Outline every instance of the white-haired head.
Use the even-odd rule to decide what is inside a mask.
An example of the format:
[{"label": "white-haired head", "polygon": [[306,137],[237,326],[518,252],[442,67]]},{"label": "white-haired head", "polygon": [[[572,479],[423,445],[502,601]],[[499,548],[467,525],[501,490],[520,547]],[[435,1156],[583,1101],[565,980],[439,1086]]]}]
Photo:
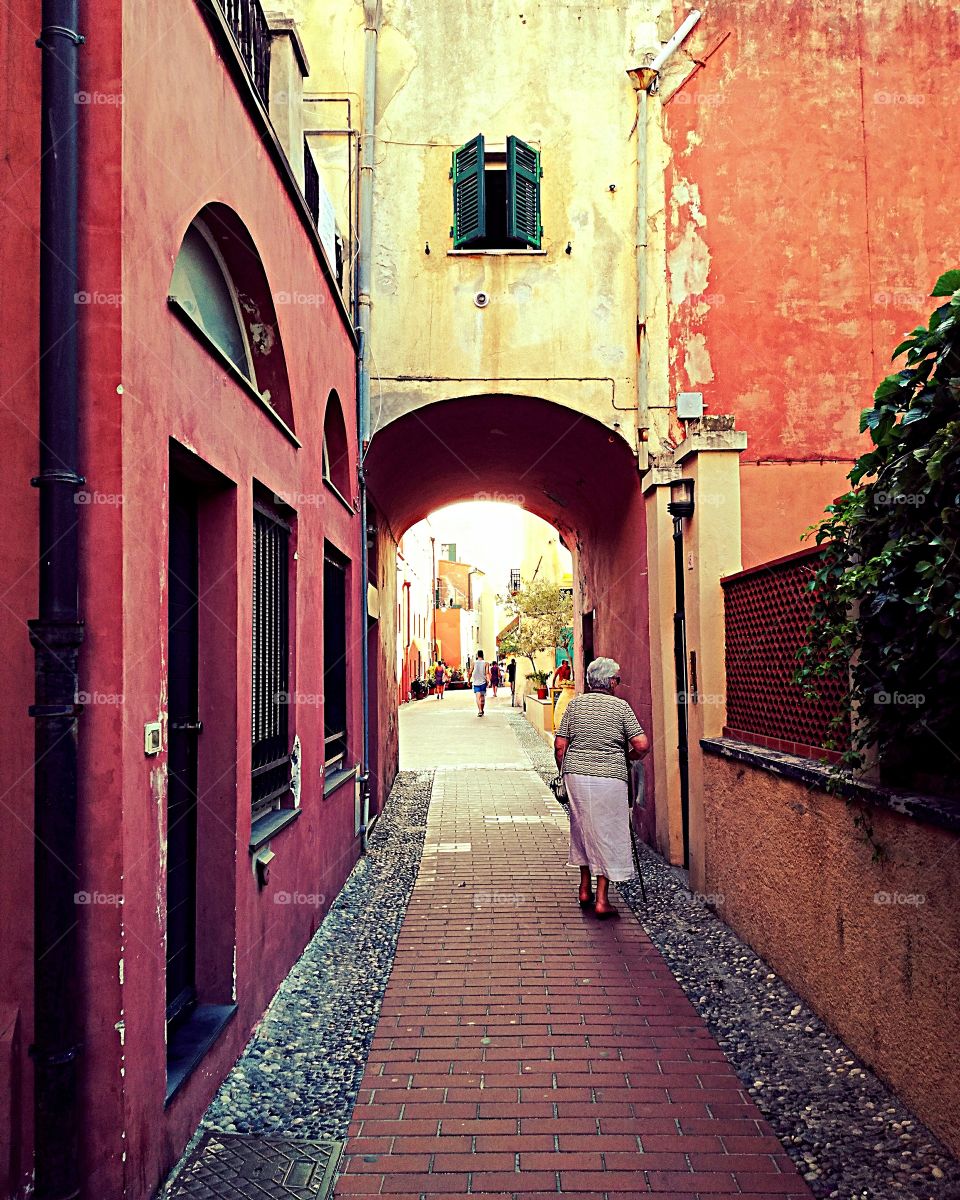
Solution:
[{"label": "white-haired head", "polygon": [[620,665],[612,659],[603,657],[592,660],[586,670],[586,684],[589,689],[597,691],[609,691],[613,679],[619,675]]}]

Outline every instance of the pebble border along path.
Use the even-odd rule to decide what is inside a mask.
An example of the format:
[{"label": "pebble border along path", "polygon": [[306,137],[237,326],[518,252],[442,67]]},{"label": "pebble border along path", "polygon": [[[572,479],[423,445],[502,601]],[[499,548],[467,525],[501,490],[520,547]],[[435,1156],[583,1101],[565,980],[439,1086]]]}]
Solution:
[{"label": "pebble border along path", "polygon": [[433,778],[431,771],[399,773],[384,813],[371,835],[368,854],[356,867],[307,948],[281,986],[242,1055],[209,1106],[193,1139],[165,1187],[168,1191],[205,1130],[309,1139],[328,1138],[345,1139],[394,957],[397,939],[421,860]]},{"label": "pebble border along path", "polygon": [[[839,1200],[959,1200],[960,1164],[883,1083],[832,1034],[809,1007],[687,887],[684,873],[649,851],[641,858],[647,901],[644,906],[636,881],[619,889],[740,1077],[816,1196]],[[547,782],[557,773],[551,751],[518,711],[511,715],[514,732],[539,775]]]}]

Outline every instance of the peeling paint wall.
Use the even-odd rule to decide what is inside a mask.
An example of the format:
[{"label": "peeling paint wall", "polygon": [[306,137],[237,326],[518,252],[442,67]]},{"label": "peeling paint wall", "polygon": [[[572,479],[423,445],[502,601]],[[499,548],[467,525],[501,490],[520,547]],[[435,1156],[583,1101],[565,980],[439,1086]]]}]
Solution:
[{"label": "peeling paint wall", "polygon": [[[636,96],[626,73],[644,47],[659,47],[656,19],[664,6],[659,0],[568,4],[555,0],[491,0],[483,4],[452,4],[447,0],[385,0],[378,52],[377,126],[371,341],[375,369],[370,410],[375,429],[428,402],[490,390],[543,397],[590,414],[618,431],[636,451],[637,344],[636,321]],[[514,134],[541,150],[543,254],[452,253],[451,153],[480,132],[490,147]],[[313,90],[362,92],[363,38],[361,5],[338,0],[301,5]],[[490,296],[486,308],[474,304],[480,291]]]},{"label": "peeling paint wall", "polygon": [[770,5],[769,0],[710,0],[663,88],[652,125],[663,128],[668,163],[664,182],[670,391],[703,390],[709,414],[732,413],[750,440],[741,467],[744,566],[799,549],[801,533],[842,489],[851,460],[862,451],[857,419],[880,379],[891,370],[888,357],[902,334],[930,313],[929,292],[938,274],[960,261],[960,199],[944,182],[956,175],[959,29],[952,7],[930,0]]}]

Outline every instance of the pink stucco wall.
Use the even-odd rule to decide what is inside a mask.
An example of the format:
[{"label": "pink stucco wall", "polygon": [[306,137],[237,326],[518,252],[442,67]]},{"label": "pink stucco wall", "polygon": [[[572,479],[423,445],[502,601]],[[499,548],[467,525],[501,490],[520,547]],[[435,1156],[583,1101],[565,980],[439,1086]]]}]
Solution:
[{"label": "pink stucco wall", "polygon": [[[322,797],[323,706],[323,620],[323,559],[326,540],[349,560],[348,651],[349,761],[360,760],[359,517],[322,485],[321,436],[327,394],[335,387],[347,417],[350,481],[356,478],[354,345],[299,215],[194,2],[178,0],[174,9],[108,0],[84,6],[81,87],[97,101],[78,105],[81,152],[79,291],[98,298],[77,306],[81,341],[81,469],[92,502],[80,507],[82,615],[81,690],[93,697],[79,721],[81,859],[76,889],[123,897],[123,903],[81,906],[82,1103],[85,1196],[147,1198],[177,1158],[211,1096],[359,856],[352,784]],[[0,205],[0,234],[6,266],[1,285],[15,329],[0,360],[1,420],[8,465],[2,486],[4,604],[0,610],[4,702],[0,708],[0,833],[10,859],[0,894],[0,1011],[4,1024],[2,1079],[16,1092],[0,1101],[2,1177],[11,1133],[25,1173],[31,1163],[32,857],[32,653],[23,623],[35,614],[36,559],[36,398],[39,87],[39,2],[0,17],[0,48],[7,98],[0,111],[18,187],[17,211]],[[144,756],[143,724],[166,716],[169,480],[173,450],[217,477],[202,505],[201,707],[199,941],[217,952],[200,956],[200,1000],[229,1001],[235,988],[238,1013],[189,1081],[165,1110],[165,905],[166,755]],[[300,448],[296,448],[166,305],[171,273],[185,229],[201,207],[212,201],[231,208],[250,233],[272,291],[308,298],[276,307]],[[259,890],[249,854],[250,804],[252,502],[255,484],[287,500],[297,514],[292,582],[291,689],[300,694],[289,722],[302,741],[302,814],[275,841],[270,883]],[[303,906],[275,903],[280,891],[317,897]],[[18,1040],[7,1037],[9,1014],[20,1011]]]}]

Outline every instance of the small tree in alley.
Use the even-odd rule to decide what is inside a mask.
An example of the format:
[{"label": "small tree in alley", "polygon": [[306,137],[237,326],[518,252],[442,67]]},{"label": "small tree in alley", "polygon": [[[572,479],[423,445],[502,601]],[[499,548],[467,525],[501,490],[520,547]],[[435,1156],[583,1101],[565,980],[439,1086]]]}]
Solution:
[{"label": "small tree in alley", "polygon": [[502,599],[504,606],[517,620],[516,626],[505,633],[500,641],[500,650],[504,653],[526,657],[530,661],[533,675],[537,678],[543,674],[537,669],[535,658],[537,654],[552,650],[555,656],[558,647],[565,644],[565,633],[573,619],[573,598],[569,591],[562,589],[558,583],[534,580]]}]

